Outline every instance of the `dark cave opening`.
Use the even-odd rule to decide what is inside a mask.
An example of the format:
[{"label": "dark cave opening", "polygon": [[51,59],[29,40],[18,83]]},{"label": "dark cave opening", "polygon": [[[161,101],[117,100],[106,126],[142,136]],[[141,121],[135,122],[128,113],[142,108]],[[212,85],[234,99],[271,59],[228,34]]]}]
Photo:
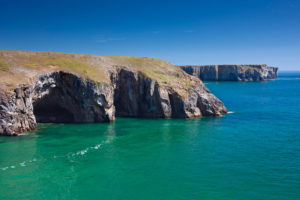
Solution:
[{"label": "dark cave opening", "polygon": [[70,123],[74,122],[74,118],[73,113],[68,110],[62,106],[64,97],[60,90],[58,89],[52,89],[49,94],[46,95],[40,99],[36,102],[33,103],[33,108],[34,114],[38,123]]}]

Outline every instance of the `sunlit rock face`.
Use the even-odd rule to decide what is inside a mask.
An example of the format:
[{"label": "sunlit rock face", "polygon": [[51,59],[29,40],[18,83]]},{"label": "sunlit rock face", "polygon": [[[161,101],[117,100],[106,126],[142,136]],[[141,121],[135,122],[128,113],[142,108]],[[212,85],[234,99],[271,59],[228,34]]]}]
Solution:
[{"label": "sunlit rock face", "polygon": [[113,83],[115,86],[114,98],[116,109],[116,115],[123,117],[139,117],[162,118],[189,118],[212,115],[219,116],[227,111],[222,102],[213,95],[209,91],[200,80],[196,79],[193,81],[198,81],[197,85],[188,89],[190,90],[184,96],[180,95],[176,92],[176,88],[169,86],[161,86],[155,81],[143,76],[143,75],[122,69],[117,73]]},{"label": "sunlit rock face", "polygon": [[24,132],[29,131],[36,129],[36,122],[35,117],[33,113],[33,109],[30,95],[31,93],[31,87],[27,86],[28,87],[24,87],[15,89],[13,93],[8,93],[0,88],[0,135],[16,135]]},{"label": "sunlit rock face", "polygon": [[56,123],[84,123],[105,122],[114,121],[114,117],[113,94],[112,87],[105,83],[99,84],[89,80],[83,80],[74,74],[62,72],[54,72],[40,76],[33,86],[32,98],[34,113],[37,122]]},{"label": "sunlit rock face", "polygon": [[0,98],[0,135],[17,135],[24,132],[36,129],[36,123],[86,123],[109,122],[114,121],[115,116],[126,117],[172,118],[190,118],[204,116],[219,116],[227,112],[224,104],[209,91],[199,79],[192,77],[197,84],[190,88],[186,94],[179,94],[175,88],[171,86],[160,86],[157,82],[138,73],[123,69],[119,69],[111,74],[111,84],[101,83],[97,83],[88,79],[81,78],[74,74],[61,71],[53,72],[41,75],[32,85],[25,85],[14,90],[10,95],[1,89]]},{"label": "sunlit rock face", "polygon": [[113,104],[113,92],[112,87],[105,84],[97,84],[89,80],[83,80],[74,74],[62,72],[52,72],[41,76],[35,81],[33,85],[29,85],[18,88],[15,89],[13,93],[9,95],[6,91],[1,90],[0,95],[0,135],[16,135],[27,131],[34,130],[37,122],[48,123],[84,123],[107,122],[114,121],[115,117],[115,108]]},{"label": "sunlit rock face", "polygon": [[201,65],[199,66],[195,65],[187,66],[189,65],[183,66],[178,66],[182,69],[189,74],[195,76],[199,78],[203,81],[262,81],[277,78],[277,74],[278,68],[274,67],[270,67],[264,64],[260,65]]},{"label": "sunlit rock face", "polygon": [[0,50],[0,135],[15,135],[36,129],[36,123],[92,123],[111,122],[115,120],[115,116],[122,117],[169,118],[191,118],[205,116],[219,116],[227,112],[223,103],[208,90],[200,79],[186,73],[181,69],[166,61],[154,58],[127,56],[109,56],[47,52],[15,51]]}]

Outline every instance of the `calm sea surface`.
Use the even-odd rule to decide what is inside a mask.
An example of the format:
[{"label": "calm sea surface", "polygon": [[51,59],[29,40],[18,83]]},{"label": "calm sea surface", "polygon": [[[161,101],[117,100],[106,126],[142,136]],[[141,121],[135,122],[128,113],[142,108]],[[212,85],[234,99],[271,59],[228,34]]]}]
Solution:
[{"label": "calm sea surface", "polygon": [[245,199],[270,200],[293,200],[300,199],[300,73],[281,73],[278,79],[266,82],[243,83],[233,82],[208,82],[207,87],[224,102],[228,109],[233,112],[222,117],[208,117],[200,119],[187,120],[181,119],[166,120],[160,119],[138,119],[118,118],[114,124],[82,124],[76,125],[54,124],[40,124],[38,131],[17,137],[0,137],[0,200],[40,199],[44,200],[51,199],[118,199],[123,200],[172,199],[190,200],[194,199],[221,200],[241,200]]}]

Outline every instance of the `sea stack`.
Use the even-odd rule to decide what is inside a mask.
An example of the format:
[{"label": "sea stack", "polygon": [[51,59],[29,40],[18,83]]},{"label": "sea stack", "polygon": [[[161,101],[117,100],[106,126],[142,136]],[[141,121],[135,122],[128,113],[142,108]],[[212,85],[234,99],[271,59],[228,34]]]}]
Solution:
[{"label": "sea stack", "polygon": [[264,64],[256,64],[254,65],[192,65],[178,66],[182,69],[189,74],[197,77],[203,81],[263,81],[271,79],[277,78],[277,74],[278,68],[276,67],[271,67]]}]

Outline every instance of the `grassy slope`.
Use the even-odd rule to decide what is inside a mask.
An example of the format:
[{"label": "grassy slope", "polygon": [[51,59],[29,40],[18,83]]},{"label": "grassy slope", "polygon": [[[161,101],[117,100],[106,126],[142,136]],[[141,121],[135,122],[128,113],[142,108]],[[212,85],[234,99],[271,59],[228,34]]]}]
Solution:
[{"label": "grassy slope", "polygon": [[110,83],[109,78],[109,71],[117,69],[115,66],[123,67],[133,71],[142,73],[145,76],[157,81],[161,85],[171,86],[182,94],[187,91],[190,86],[197,83],[192,78],[170,63],[169,62],[158,59],[143,57],[117,56],[103,56],[97,55],[75,54],[48,52],[15,51],[8,51],[0,50],[0,87],[5,89],[10,90],[21,84],[27,84],[32,82],[38,75],[53,71],[61,70],[71,72],[83,77],[89,78],[97,82],[103,82]]},{"label": "grassy slope", "polygon": [[237,65],[233,64],[230,64],[226,65],[185,65],[183,66],[200,67],[216,67],[214,66],[225,67],[232,66],[232,67],[236,66],[241,67],[245,69],[256,69],[258,68],[251,66],[247,65],[243,65],[235,64]]}]

